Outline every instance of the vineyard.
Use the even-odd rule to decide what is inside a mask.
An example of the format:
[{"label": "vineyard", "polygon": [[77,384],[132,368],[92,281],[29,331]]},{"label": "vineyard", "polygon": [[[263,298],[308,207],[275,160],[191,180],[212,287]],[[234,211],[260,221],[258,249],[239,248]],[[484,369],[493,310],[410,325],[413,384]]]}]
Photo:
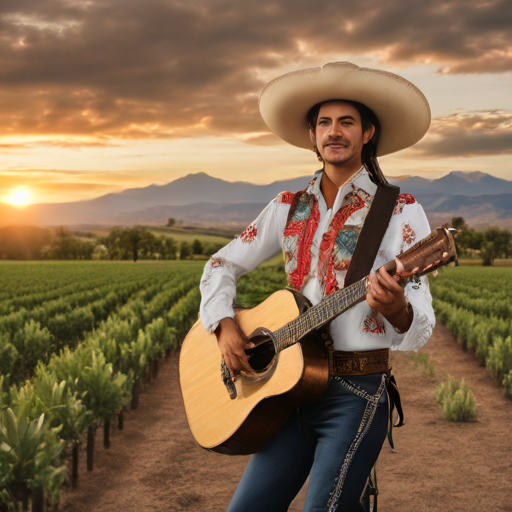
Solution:
[{"label": "vineyard", "polygon": [[[24,510],[58,510],[63,485],[78,486],[78,457],[80,444],[85,446],[87,470],[93,471],[96,432],[101,426],[103,447],[109,448],[111,423],[123,430],[125,411],[138,408],[139,395],[157,375],[160,360],[177,348],[197,316],[200,299],[198,285],[204,262],[187,261],[131,263],[130,262],[5,262],[0,265],[0,512]],[[512,396],[512,268],[459,267],[446,269],[430,282],[437,318],[447,326],[468,350],[473,351]],[[287,284],[282,265],[264,265],[239,280],[236,303],[245,307],[253,306]]]},{"label": "vineyard", "polygon": [[39,511],[57,504],[62,486],[68,478],[68,458],[71,466],[70,484],[76,486],[78,479],[78,446],[87,439],[87,470],[93,470],[95,433],[99,425],[103,427],[105,449],[110,445],[109,431],[111,422],[117,419],[119,428],[123,429],[123,410],[137,408],[139,394],[158,373],[158,360],[175,350],[197,316],[200,298],[198,283],[205,262],[128,263],[96,262],[20,263],[7,262],[0,265],[0,511],[25,510]]},{"label": "vineyard", "polygon": [[437,319],[444,323],[466,349],[473,352],[488,369],[505,387],[507,393],[512,399],[512,268],[470,267],[447,268],[437,277],[430,280],[436,315]]}]

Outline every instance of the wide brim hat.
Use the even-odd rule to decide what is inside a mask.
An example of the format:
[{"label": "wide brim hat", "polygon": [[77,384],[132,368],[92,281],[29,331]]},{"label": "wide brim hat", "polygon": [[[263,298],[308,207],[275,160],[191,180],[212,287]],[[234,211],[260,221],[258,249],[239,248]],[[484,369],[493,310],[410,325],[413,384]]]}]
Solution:
[{"label": "wide brim hat", "polygon": [[376,114],[381,126],[381,131],[377,149],[377,156],[383,156],[412,146],[424,136],[430,126],[431,114],[428,102],[422,92],[413,84],[399,75],[377,69],[364,68],[348,62],[330,62],[321,67],[302,69],[282,75],[274,79],[263,88],[259,98],[260,112],[265,122],[272,132],[288,143],[306,149],[312,149],[307,118],[308,111],[316,104],[331,100],[348,100],[360,102],[368,107]]}]

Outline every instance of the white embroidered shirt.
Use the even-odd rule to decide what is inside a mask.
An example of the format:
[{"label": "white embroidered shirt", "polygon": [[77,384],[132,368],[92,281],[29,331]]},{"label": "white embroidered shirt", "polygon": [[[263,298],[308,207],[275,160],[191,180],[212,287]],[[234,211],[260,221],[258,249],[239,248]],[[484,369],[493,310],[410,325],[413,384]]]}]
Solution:
[{"label": "white embroidered shirt", "polygon": [[[281,194],[266,206],[257,218],[243,233],[220,250],[207,262],[200,283],[201,294],[200,317],[207,332],[213,332],[222,318],[234,317],[233,302],[236,295],[236,283],[239,277],[250,272],[261,263],[286,249],[287,238],[283,236],[287,221],[290,204],[280,200]],[[407,333],[401,334],[381,315],[371,309],[366,301],[361,302],[333,320],[330,325],[334,349],[346,351],[367,351],[385,348],[416,351],[428,341],[436,321],[427,277],[423,276],[405,286],[405,294],[412,306],[414,315],[412,323]],[[315,305],[324,298],[325,287],[321,284],[318,274],[320,246],[324,234],[328,229],[335,214],[346,202],[352,192],[366,198],[365,206],[351,214],[344,224],[345,228],[361,229],[363,223],[377,189],[363,165],[339,190],[332,208],[328,209],[321,191],[322,170],[315,172],[316,179],[308,188],[317,198],[320,217],[311,246],[311,258],[309,275],[305,276],[300,291]],[[429,234],[431,230],[423,208],[409,195],[401,193],[373,266],[372,272]],[[342,288],[346,270],[335,270],[336,281]]]}]

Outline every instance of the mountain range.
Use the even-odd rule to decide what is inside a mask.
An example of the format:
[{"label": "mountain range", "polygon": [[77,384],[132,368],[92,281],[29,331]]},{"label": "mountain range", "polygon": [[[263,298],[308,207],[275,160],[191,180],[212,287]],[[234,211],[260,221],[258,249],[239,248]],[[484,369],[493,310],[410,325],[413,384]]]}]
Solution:
[{"label": "mountain range", "polygon": [[[23,223],[43,225],[80,225],[87,224],[110,225],[131,225],[135,224],[162,225],[171,217],[186,223],[206,226],[229,227],[235,231],[251,222],[269,201],[282,191],[297,191],[306,187],[312,176],[306,176],[259,186],[244,181],[230,182],[201,173],[186,175],[167,184],[128,189],[118,193],[107,194],[91,200],[65,203],[35,204],[21,209],[0,202],[0,226]],[[501,179],[478,171],[472,172],[454,171],[442,178],[431,180],[415,176],[407,176],[389,179],[390,183],[400,186],[402,192],[411,194],[423,205],[432,226],[448,221],[455,216],[463,216],[471,227],[483,228],[490,224],[512,228],[512,181]]]}]

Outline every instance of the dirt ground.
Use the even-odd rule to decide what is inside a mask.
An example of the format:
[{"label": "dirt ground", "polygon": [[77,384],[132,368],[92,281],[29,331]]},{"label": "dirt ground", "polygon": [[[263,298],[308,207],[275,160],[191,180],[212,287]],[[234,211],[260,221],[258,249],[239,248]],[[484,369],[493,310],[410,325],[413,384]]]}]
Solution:
[{"label": "dirt ground", "polygon": [[[415,366],[411,355],[393,353],[393,367],[401,393],[406,420],[405,427],[394,430],[395,452],[385,442],[377,467],[380,512],[512,511],[512,401],[505,398],[503,390],[478,363],[473,355],[466,353],[443,325],[437,325],[431,339],[422,351],[427,352],[436,369],[434,378]],[[97,433],[94,472],[86,472],[84,446],[81,450],[79,484],[76,489],[65,489],[61,508],[66,512],[116,512],[225,511],[249,457],[229,457],[205,451],[196,445],[189,432],[181,400],[178,379],[178,355],[174,354],[161,365],[158,377],[141,396],[138,410],[125,413],[124,431],[113,429],[110,450],[103,449],[101,429]],[[474,392],[478,402],[478,418],[475,422],[457,424],[443,420],[434,397],[435,384],[440,379],[445,379],[448,374],[465,379]],[[290,511],[301,511],[306,489],[304,488],[290,507]]]}]

